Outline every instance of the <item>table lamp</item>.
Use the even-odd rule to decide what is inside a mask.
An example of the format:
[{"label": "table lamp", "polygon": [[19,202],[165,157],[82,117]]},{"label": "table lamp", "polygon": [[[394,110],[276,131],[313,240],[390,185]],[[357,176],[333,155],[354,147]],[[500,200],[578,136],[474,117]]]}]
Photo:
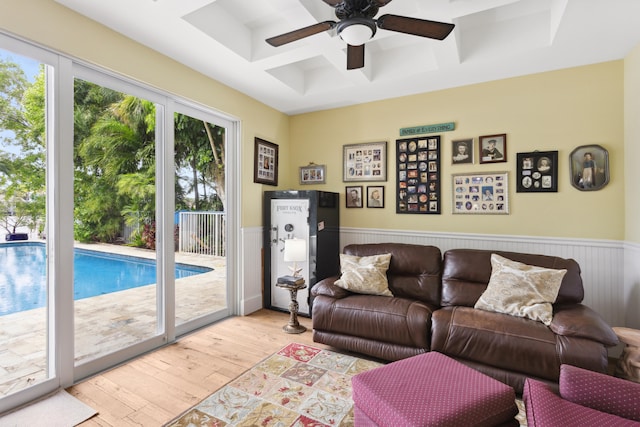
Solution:
[{"label": "table lamp", "polygon": [[307,249],[306,240],[302,239],[292,238],[294,239],[288,239],[284,241],[284,262],[293,262],[293,267],[289,267],[292,273],[293,277],[301,277],[300,273],[303,269],[297,267],[297,262],[302,262],[307,260]]}]

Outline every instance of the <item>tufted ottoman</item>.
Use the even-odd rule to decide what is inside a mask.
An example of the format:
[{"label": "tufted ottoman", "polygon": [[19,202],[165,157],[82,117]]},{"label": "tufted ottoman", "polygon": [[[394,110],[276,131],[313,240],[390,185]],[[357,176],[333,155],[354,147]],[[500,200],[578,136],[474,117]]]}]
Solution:
[{"label": "tufted ottoman", "polygon": [[352,378],[355,426],[400,426],[404,427],[435,426],[519,426],[514,417],[518,414],[513,388],[466,366],[445,355],[435,352],[431,352],[394,362],[382,367],[359,374]]}]

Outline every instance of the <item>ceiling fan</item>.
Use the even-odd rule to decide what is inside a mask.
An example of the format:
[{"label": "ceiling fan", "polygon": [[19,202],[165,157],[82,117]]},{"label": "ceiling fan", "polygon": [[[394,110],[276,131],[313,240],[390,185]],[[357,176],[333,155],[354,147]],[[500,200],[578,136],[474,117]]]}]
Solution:
[{"label": "ceiling fan", "polygon": [[266,39],[266,42],[275,47],[283,45],[318,33],[336,28],[338,34],[347,44],[347,69],[356,69],[364,67],[364,43],[373,37],[377,28],[440,40],[446,39],[455,26],[454,24],[432,21],[390,14],[386,14],[374,19],[380,8],[393,0],[321,0],[335,8],[335,13],[340,22],[326,21]]}]

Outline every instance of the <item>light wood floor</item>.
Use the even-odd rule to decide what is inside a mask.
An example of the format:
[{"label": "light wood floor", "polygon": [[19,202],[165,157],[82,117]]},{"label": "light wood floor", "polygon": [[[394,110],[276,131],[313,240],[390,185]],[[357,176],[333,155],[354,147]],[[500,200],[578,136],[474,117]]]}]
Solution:
[{"label": "light wood floor", "polygon": [[281,330],[290,318],[287,314],[269,310],[262,310],[248,316],[229,318],[185,337],[175,343],[136,359],[124,365],[102,373],[66,390],[100,413],[80,426],[84,427],[105,426],[160,426],[199,402],[232,379],[291,342],[311,344],[320,348],[329,348],[313,342],[311,336],[311,319],[299,318],[300,323],[308,328],[307,332],[298,335],[286,334]]}]

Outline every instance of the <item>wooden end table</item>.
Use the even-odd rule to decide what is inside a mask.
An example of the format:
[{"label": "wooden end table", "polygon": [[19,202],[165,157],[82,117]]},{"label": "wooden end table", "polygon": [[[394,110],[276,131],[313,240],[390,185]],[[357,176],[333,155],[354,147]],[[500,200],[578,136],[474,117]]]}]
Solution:
[{"label": "wooden end table", "polygon": [[285,289],[289,291],[291,300],[289,304],[290,318],[288,324],[283,327],[283,331],[290,334],[299,334],[304,332],[308,329],[299,323],[297,316],[298,314],[299,305],[297,301],[297,291],[307,288],[303,278],[290,276],[279,277],[275,286]]},{"label": "wooden end table", "polygon": [[618,377],[627,379],[636,382],[640,382],[640,330],[623,327],[614,327],[612,328],[621,342],[625,344],[623,351],[617,363],[615,375]]}]

